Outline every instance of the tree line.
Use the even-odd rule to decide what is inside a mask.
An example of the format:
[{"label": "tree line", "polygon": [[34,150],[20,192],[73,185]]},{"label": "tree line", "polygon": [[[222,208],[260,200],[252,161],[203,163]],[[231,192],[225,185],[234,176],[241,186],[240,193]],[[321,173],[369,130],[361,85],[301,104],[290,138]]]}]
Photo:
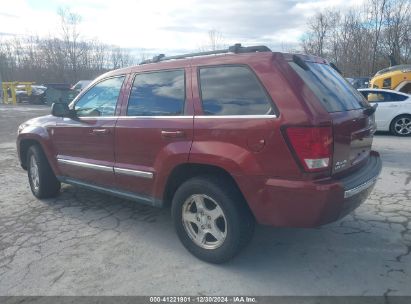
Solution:
[{"label": "tree line", "polygon": [[136,59],[129,50],[116,46],[105,44],[97,40],[88,40],[82,39],[79,29],[79,24],[81,21],[81,17],[67,9],[60,9],[58,13],[60,18],[60,30],[58,36],[44,38],[29,36],[22,37],[16,36],[11,39],[6,39],[0,40],[0,74],[3,81],[34,81],[37,83],[68,83],[73,84],[79,80],[93,79],[99,75],[107,71],[135,64]]},{"label": "tree line", "polygon": [[307,28],[301,42],[302,52],[323,57],[334,63],[347,77],[373,76],[379,70],[392,65],[411,63],[411,0],[368,0],[361,9],[351,9],[344,13],[331,9],[318,13],[308,21]]},{"label": "tree line", "polygon": [[[337,66],[346,77],[371,76],[381,69],[396,64],[411,63],[411,0],[367,0],[363,7],[341,12],[335,9],[330,9],[316,13],[307,23],[307,30],[302,37],[299,52],[310,54],[326,58]],[[92,79],[106,71],[132,65],[144,59],[144,54],[138,60],[129,50],[116,46],[105,44],[97,40],[87,40],[82,38],[79,28],[81,17],[67,9],[60,9],[58,13],[60,20],[60,27],[59,34],[54,37],[43,38],[30,36],[26,37],[15,36],[11,39],[0,39],[0,77],[5,81],[34,81],[38,83],[57,82],[74,83],[82,79]],[[225,45],[220,32],[213,30],[209,32],[209,43],[200,49],[213,50]]]}]

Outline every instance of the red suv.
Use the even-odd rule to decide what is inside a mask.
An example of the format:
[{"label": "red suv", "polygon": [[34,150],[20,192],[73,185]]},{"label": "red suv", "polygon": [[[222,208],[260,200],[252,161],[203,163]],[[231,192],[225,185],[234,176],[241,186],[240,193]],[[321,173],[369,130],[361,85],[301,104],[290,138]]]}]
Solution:
[{"label": "red suv", "polygon": [[194,255],[208,262],[221,263],[233,257],[251,238],[255,221],[264,225],[296,227],[313,227],[335,221],[350,212],[365,200],[372,189],[381,170],[381,161],[378,153],[371,150],[373,135],[375,131],[374,111],[357,91],[326,61],[316,57],[272,52],[265,46],[243,47],[237,44],[225,50],[168,57],[161,55],[139,65],[106,73],[91,83],[70,105],[53,104],[52,115],[31,119],[19,126],[17,144],[21,166],[27,170],[32,193],[40,199],[58,195],[62,182],[133,200],[156,207],[171,206],[175,228],[182,243]]}]

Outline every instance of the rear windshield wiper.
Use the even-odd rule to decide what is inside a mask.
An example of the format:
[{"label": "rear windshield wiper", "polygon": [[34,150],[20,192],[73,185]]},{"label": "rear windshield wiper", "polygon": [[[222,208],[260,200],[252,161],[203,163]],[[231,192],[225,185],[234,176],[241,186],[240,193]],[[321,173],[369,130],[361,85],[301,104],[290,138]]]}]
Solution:
[{"label": "rear windshield wiper", "polygon": [[365,115],[370,116],[374,113],[375,113],[376,110],[378,106],[378,104],[374,104],[373,106],[370,106],[364,109],[363,112]]},{"label": "rear windshield wiper", "polygon": [[342,75],[342,74],[341,70],[333,63],[331,61],[329,65],[336,71],[341,75]]}]

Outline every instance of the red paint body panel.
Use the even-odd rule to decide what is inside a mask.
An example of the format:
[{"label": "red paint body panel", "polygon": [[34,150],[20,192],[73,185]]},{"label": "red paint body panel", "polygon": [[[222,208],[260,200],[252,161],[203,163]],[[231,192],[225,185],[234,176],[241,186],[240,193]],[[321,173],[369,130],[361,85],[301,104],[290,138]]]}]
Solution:
[{"label": "red paint body panel", "polygon": [[[195,164],[208,165],[221,168],[233,177],[256,219],[259,223],[276,226],[313,227],[333,221],[365,200],[372,186],[349,198],[344,198],[344,191],[355,182],[359,185],[367,181],[359,172],[367,170],[375,177],[378,168],[373,171],[369,163],[370,153],[379,162],[379,155],[370,151],[373,131],[367,118],[360,110],[331,113],[327,112],[307,85],[290,67],[286,60],[292,60],[292,56],[287,54],[264,52],[260,53],[212,56],[162,62],[132,67],[110,72],[96,79],[94,83],[111,76],[126,75],[118,100],[115,117],[100,119],[73,119],[48,116],[31,120],[18,136],[17,145],[19,150],[22,141],[30,139],[40,142],[56,175],[65,176],[146,196],[161,202],[164,198],[165,188],[172,170],[182,164]],[[278,110],[277,115],[251,118],[203,116],[198,71],[200,67],[218,65],[247,65],[263,86]],[[171,69],[185,69],[186,96],[183,117],[126,117],[129,92],[136,73]],[[301,168],[291,150],[282,130],[289,126],[331,126],[333,131],[333,162],[329,169],[321,172],[307,173]],[[114,172],[95,172],[91,169],[57,164],[57,157],[111,167]],[[152,179],[114,173],[115,167],[152,173]],[[345,159],[350,162],[348,167],[338,171],[333,170],[335,163]],[[92,135],[91,131],[97,128],[110,130],[106,135]],[[324,63],[324,59],[313,57],[303,57],[312,62]]]},{"label": "red paint body panel", "polygon": [[[142,194],[156,196],[154,189],[156,183],[164,180],[176,165],[187,162],[192,142],[193,128],[193,117],[188,116],[184,118],[158,118],[154,119],[150,118],[126,118],[118,120],[116,128],[116,142],[115,146],[116,162],[114,166],[129,169],[151,172],[154,174],[153,179],[143,179],[139,177],[132,177],[124,175],[116,175],[116,187],[130,191],[135,191]],[[162,136],[162,131],[178,131],[183,133],[182,138],[168,138]],[[161,198],[162,192],[159,192],[157,198]]]},{"label": "red paint body panel", "polygon": [[[106,166],[112,166],[114,162],[114,129],[117,118],[99,120],[95,119],[83,118],[79,119],[63,118],[58,121],[51,137],[56,153],[56,157],[70,160],[83,162]],[[97,175],[94,169],[73,166],[65,164],[59,164],[61,175],[79,179],[101,185],[110,186],[114,186],[114,173],[101,171]],[[93,129],[103,129],[108,131],[104,134],[94,134]]]}]

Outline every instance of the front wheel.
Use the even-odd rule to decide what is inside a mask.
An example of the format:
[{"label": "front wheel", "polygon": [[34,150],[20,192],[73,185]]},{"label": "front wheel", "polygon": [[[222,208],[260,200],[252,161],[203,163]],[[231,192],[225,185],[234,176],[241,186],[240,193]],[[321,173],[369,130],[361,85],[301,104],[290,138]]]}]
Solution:
[{"label": "front wheel", "polygon": [[391,124],[390,129],[392,134],[398,136],[410,136],[411,134],[411,116],[409,115],[401,115],[397,117],[391,122]]},{"label": "front wheel", "polygon": [[59,192],[61,184],[57,179],[49,164],[45,155],[42,150],[39,146],[33,145],[28,149],[26,162],[29,182],[32,193],[39,199],[46,198],[55,197]]},{"label": "front wheel", "polygon": [[222,263],[234,257],[250,240],[252,236],[254,228],[254,220],[243,199],[236,188],[232,184],[218,178],[204,177],[197,177],[189,180],[184,183],[179,187],[174,196],[172,206],[172,212],[175,228],[180,239],[184,246],[194,255],[202,260],[213,263]]}]

